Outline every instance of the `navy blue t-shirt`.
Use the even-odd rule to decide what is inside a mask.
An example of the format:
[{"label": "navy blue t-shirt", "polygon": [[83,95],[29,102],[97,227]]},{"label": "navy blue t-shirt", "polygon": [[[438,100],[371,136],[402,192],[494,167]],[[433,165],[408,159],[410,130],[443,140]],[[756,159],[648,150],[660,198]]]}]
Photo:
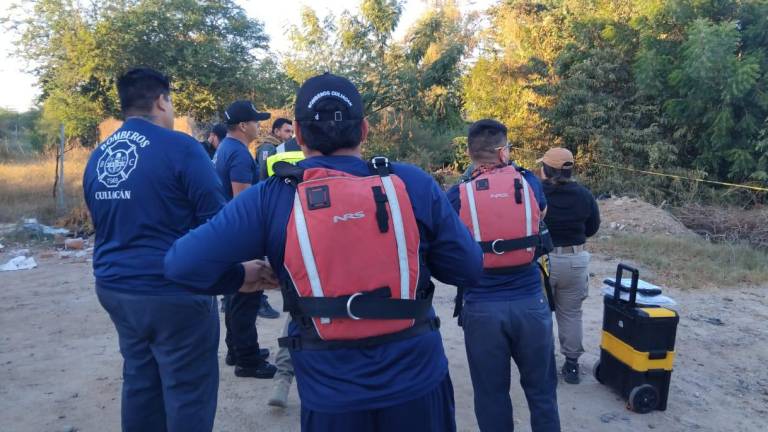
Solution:
[{"label": "navy blue t-shirt", "polygon": [[95,229],[95,244],[93,265],[97,286],[104,288],[139,294],[174,294],[186,291],[183,287],[164,278],[163,258],[174,241],[216,214],[225,204],[220,182],[208,157],[198,142],[188,135],[161,127],[141,118],[130,118],[116,132],[94,149],[84,171],[83,184],[85,201],[90,211]]},{"label": "navy blue t-shirt", "polygon": [[[420,397],[435,388],[449,371],[439,332],[428,332],[412,338],[363,349],[305,350],[293,351],[292,356],[302,405],[312,410],[334,413],[390,406]],[[241,193],[208,223],[196,229],[177,241],[166,256],[166,276],[181,283],[207,287],[234,263],[266,256],[281,281],[287,281],[289,277],[283,265],[287,225],[292,208],[295,189],[276,178],[271,178]],[[416,167],[393,163],[394,171],[404,182],[413,207],[420,234],[420,283],[427,283],[432,276],[446,283],[457,285],[472,285],[480,278],[482,252],[451,207],[443,192],[431,177]],[[309,158],[297,164],[303,168],[327,167],[359,176],[370,175],[366,162],[359,158],[350,156],[322,156]],[[297,334],[297,329],[292,325],[290,334]]]},{"label": "navy blue t-shirt", "polygon": [[224,188],[225,197],[229,202],[233,197],[232,182],[251,184],[258,180],[258,176],[255,163],[245,144],[234,138],[227,136],[221,142],[213,158],[213,162],[217,173]]},{"label": "navy blue t-shirt", "polygon": [[[463,286],[465,302],[502,301],[513,301],[542,295],[540,270],[534,262],[526,268],[510,274],[490,274],[484,272],[479,282],[475,285]],[[541,182],[531,171],[523,170],[523,176],[532,188],[540,209],[543,210],[548,206]],[[460,185],[454,185],[447,193],[449,199],[457,214],[460,212]]]}]

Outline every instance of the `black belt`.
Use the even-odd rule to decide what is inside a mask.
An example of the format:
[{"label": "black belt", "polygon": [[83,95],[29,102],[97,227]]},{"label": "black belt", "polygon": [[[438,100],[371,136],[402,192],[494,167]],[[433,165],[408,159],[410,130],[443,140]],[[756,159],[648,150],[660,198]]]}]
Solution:
[{"label": "black belt", "polygon": [[371,291],[336,297],[301,297],[295,300],[301,315],[312,317],[337,318],[342,317],[354,319],[421,319],[426,317],[431,309],[431,298],[419,299],[390,299],[391,291],[387,286]]},{"label": "black belt", "polygon": [[499,255],[509,251],[538,247],[541,243],[539,234],[520,238],[507,240],[499,239],[491,241],[480,241],[478,243],[484,253],[493,253]]},{"label": "black belt", "polygon": [[334,340],[328,341],[320,339],[315,333],[313,329],[300,336],[292,336],[282,337],[278,339],[278,345],[293,351],[306,350],[323,350],[347,348],[368,348],[387,343],[410,338],[432,331],[438,330],[440,326],[440,321],[439,317],[431,317],[416,323],[411,327],[395,333],[355,340]]}]

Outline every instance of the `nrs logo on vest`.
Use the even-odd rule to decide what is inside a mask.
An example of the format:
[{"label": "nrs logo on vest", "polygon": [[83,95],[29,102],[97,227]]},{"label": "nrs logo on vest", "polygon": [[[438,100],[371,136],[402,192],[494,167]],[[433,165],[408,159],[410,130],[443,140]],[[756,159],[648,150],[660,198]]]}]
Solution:
[{"label": "nrs logo on vest", "polygon": [[357,211],[359,212],[351,213],[347,213],[341,216],[334,216],[333,219],[333,223],[341,222],[345,222],[354,219],[360,219],[365,217],[365,215],[363,211]]}]

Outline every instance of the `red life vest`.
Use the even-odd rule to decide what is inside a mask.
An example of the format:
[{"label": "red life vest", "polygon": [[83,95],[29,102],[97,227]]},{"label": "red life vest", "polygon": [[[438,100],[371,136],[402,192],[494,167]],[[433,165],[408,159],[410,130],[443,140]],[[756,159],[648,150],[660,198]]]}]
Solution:
[{"label": "red life vest", "polygon": [[460,217],[484,252],[483,259],[484,269],[496,272],[514,271],[533,262],[536,248],[541,243],[539,232],[541,214],[534,192],[521,173],[513,166],[505,166],[488,171],[467,182],[460,185]]},{"label": "red life vest", "polygon": [[[419,231],[405,184],[395,175],[390,175],[388,160],[381,158],[377,174],[361,177],[326,168],[299,169],[303,178],[296,186],[293,208],[287,227],[284,264],[293,285],[291,294],[298,296],[291,312],[294,318],[311,318],[312,327],[322,341],[352,341],[397,333],[413,327],[414,323],[426,317],[431,309],[431,299],[417,299],[417,285],[419,277]],[[275,165],[279,177],[281,168]]]}]

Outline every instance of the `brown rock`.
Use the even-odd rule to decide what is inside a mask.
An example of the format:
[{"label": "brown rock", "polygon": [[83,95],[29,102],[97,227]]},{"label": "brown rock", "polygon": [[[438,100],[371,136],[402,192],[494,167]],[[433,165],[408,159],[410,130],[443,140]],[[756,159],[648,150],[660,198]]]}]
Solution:
[{"label": "brown rock", "polygon": [[65,249],[81,250],[84,246],[84,240],[81,238],[75,238],[71,239],[66,239],[64,243]]}]

